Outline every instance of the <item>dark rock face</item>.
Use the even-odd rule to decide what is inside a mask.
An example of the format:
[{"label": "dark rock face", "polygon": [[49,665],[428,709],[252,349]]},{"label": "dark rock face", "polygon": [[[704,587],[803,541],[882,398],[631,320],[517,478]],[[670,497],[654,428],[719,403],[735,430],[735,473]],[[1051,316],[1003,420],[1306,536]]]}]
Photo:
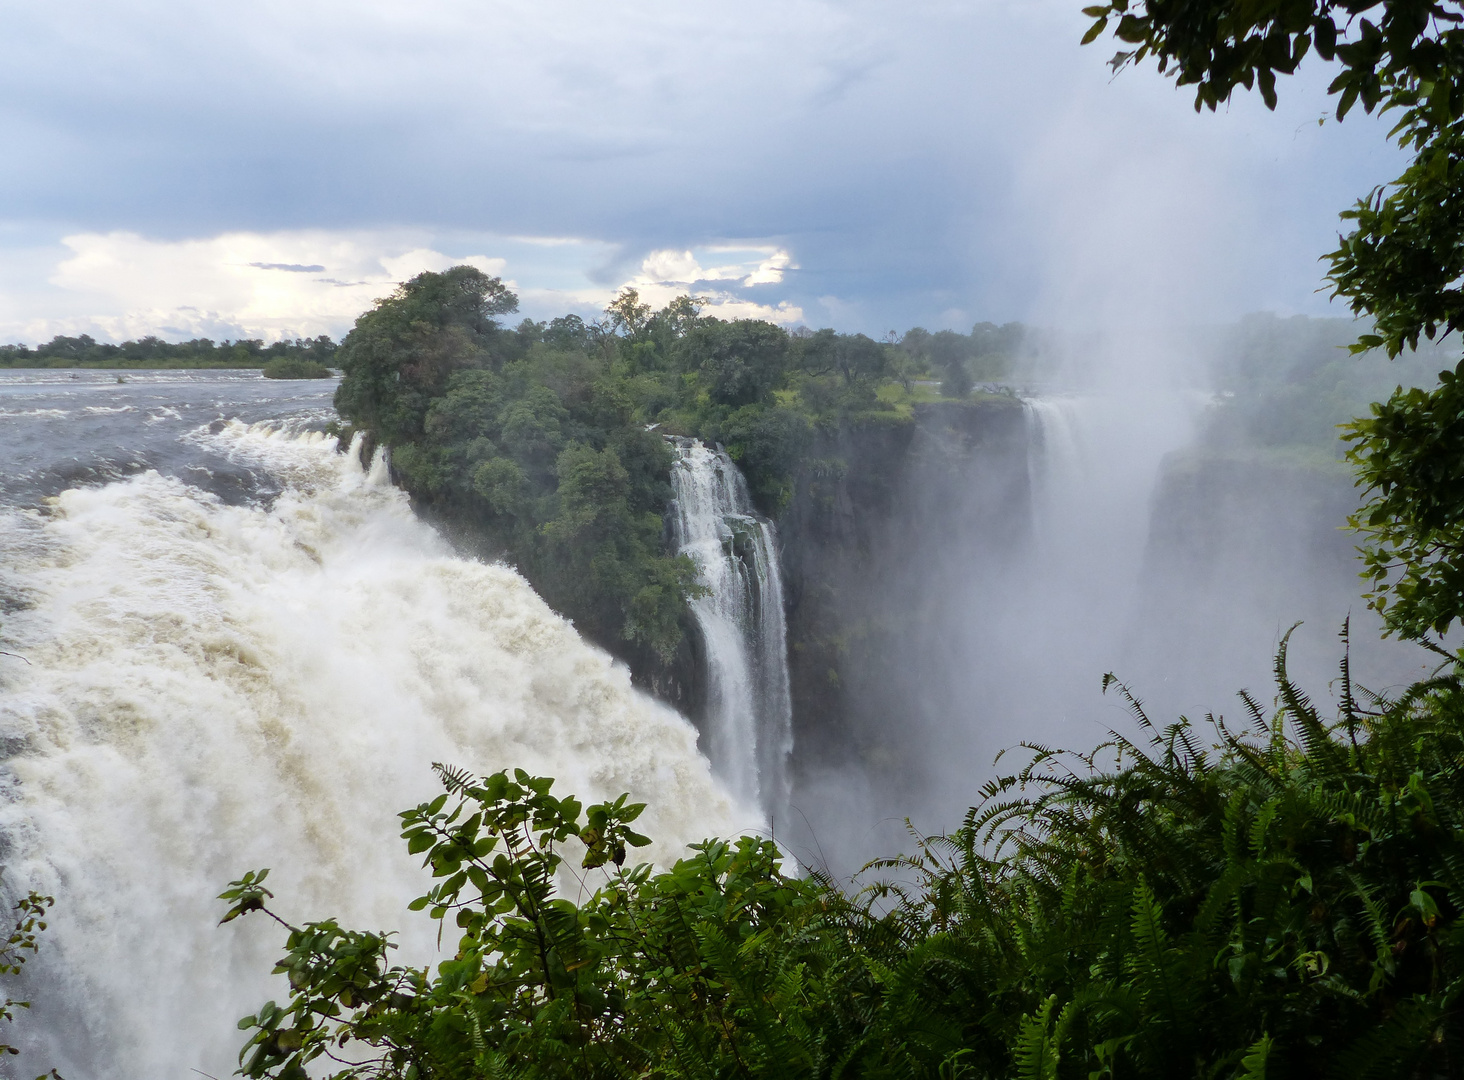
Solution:
[{"label": "dark rock face", "polygon": [[[949,713],[950,703],[941,699],[950,662],[940,639],[974,572],[969,553],[974,548],[987,554],[994,573],[1028,540],[1031,520],[1025,413],[1015,399],[919,405],[912,420],[871,419],[820,433],[796,482],[795,495],[776,523],[785,596],[794,730],[794,782],[807,769],[850,769],[872,764],[883,783],[903,788],[918,781],[925,718]],[[613,643],[613,652],[630,665],[635,683],[699,723],[705,703],[704,647],[694,620],[686,620],[682,646],[670,664],[625,642]]]},{"label": "dark rock face", "polygon": [[1355,537],[1341,527],[1359,502],[1351,475],[1340,465],[1189,453],[1167,459],[1154,499],[1146,574],[1161,591],[1182,586],[1193,594],[1245,587],[1266,596],[1281,592],[1287,605],[1303,611],[1315,608],[1319,602],[1356,592]]},{"label": "dark rock face", "polygon": [[993,571],[1026,541],[1031,525],[1025,416],[1019,402],[998,400],[920,406],[913,421],[861,424],[823,435],[811,456],[812,460],[778,525],[783,553],[795,735],[794,782],[820,769],[863,767],[880,774],[880,783],[902,788],[918,782],[928,717],[949,707],[939,696],[950,681],[941,674],[952,659],[943,655],[938,631],[956,613],[950,610],[959,592],[948,587],[953,578],[970,579],[972,549],[989,553]]}]

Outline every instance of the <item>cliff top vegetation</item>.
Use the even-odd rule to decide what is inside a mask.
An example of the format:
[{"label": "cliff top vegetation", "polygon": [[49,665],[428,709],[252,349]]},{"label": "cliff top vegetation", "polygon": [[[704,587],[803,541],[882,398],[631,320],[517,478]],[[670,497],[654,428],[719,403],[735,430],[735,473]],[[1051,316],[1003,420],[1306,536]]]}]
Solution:
[{"label": "cliff top vegetation", "polygon": [[569,616],[592,639],[632,661],[669,662],[682,643],[687,601],[698,589],[693,563],[666,551],[662,518],[670,499],[671,452],[664,435],[684,435],[723,445],[744,473],[755,502],[772,517],[786,504],[816,429],[847,423],[907,423],[912,401],[968,396],[974,383],[1006,374],[1022,329],[982,324],[970,335],[915,329],[897,343],[826,330],[787,330],[762,320],[721,320],[704,313],[701,301],[686,295],[655,311],[628,288],[592,323],[573,315],[505,326],[518,301],[502,282],[466,265],[413,278],[359,319],[336,353],[344,377],[335,399],[341,417],[390,449],[396,475],[421,506],[447,520],[482,551],[512,560],[553,607]]},{"label": "cliff top vegetation", "polygon": [[1443,346],[1426,342],[1391,361],[1381,348],[1358,354],[1348,351],[1357,338],[1358,326],[1352,319],[1256,314],[1208,332],[1206,363],[1214,398],[1195,452],[1202,455],[1255,456],[1280,464],[1345,471],[1346,425],[1400,385],[1427,386],[1436,384],[1438,370],[1449,365],[1449,355]]}]

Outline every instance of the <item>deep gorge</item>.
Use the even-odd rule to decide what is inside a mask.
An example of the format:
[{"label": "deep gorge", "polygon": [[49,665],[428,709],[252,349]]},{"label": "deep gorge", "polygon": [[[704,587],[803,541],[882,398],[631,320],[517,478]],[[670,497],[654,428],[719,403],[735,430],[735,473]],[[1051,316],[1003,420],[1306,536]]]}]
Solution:
[{"label": "deep gorge", "polygon": [[[1305,413],[1328,367],[1297,361],[1292,395],[1234,379],[1209,395],[1189,386],[1067,386],[1049,374],[949,395],[897,345],[708,322],[665,336],[596,338],[583,326],[489,329],[442,371],[422,366],[415,339],[384,368],[370,412],[348,380],[333,413],[330,382],[290,384],[230,373],[13,373],[2,539],[6,666],[4,827],[14,879],[59,896],[30,1018],[33,1056],[77,1075],[153,1076],[184,1062],[218,1075],[237,1046],[233,1019],[269,994],[274,931],[261,921],[217,932],[215,893],[244,868],[269,865],[292,917],[331,913],[354,925],[403,926],[408,957],[434,956],[432,929],[399,919],[420,871],[398,846],[395,812],[431,792],[433,760],[478,769],[526,767],[584,798],[644,798],[651,857],[664,866],[706,834],[774,833],[785,851],[842,881],[869,857],[911,850],[904,819],[926,836],[952,827],[995,773],[996,753],[1018,742],[1091,747],[1131,719],[1098,685],[1105,670],[1126,678],[1160,718],[1224,707],[1240,685],[1267,694],[1273,645],[1297,617],[1292,673],[1323,695],[1336,668],[1338,627],[1351,610],[1357,679],[1385,689],[1411,677],[1418,660],[1365,625],[1347,535],[1336,528],[1354,494],[1330,444],[1326,414]],[[741,674],[713,693],[705,634],[715,617],[734,628]],[[1266,376],[1318,327],[1267,325]],[[706,558],[727,582],[726,605],[698,606]],[[184,1044],[149,1018],[157,1007],[200,1036]],[[165,922],[172,948],[160,953],[146,928]],[[767,676],[775,654],[787,656],[787,686]],[[139,998],[139,978],[162,998]]]},{"label": "deep gorge", "polygon": [[[336,399],[345,419],[388,447],[394,475],[420,512],[470,555],[509,562],[585,636],[627,664],[636,683],[694,720],[716,768],[800,855],[847,873],[868,856],[904,844],[897,823],[908,817],[934,829],[958,816],[998,752],[1018,740],[1092,746],[1123,720],[1098,689],[1110,671],[1165,711],[1223,711],[1236,688],[1267,685],[1271,652],[1293,621],[1305,621],[1292,646],[1298,673],[1328,681],[1336,631],[1349,616],[1362,628],[1356,668],[1386,686],[1417,672],[1396,643],[1375,641],[1376,620],[1359,604],[1347,542],[1335,542],[1349,493],[1332,424],[1363,404],[1382,375],[1373,362],[1342,370],[1333,356],[1349,328],[1340,321],[1255,318],[1188,343],[1135,332],[1109,340],[978,325],[969,336],[911,331],[900,343],[701,317],[689,297],[654,312],[627,291],[594,327],[572,317],[505,330],[495,318],[515,301],[500,282],[463,267],[420,277],[364,315],[338,351],[347,374]],[[726,686],[771,685],[747,658],[766,654],[751,623],[770,613],[752,594],[740,604],[743,645],[711,641],[694,597],[709,568],[677,534],[671,477],[686,439],[735,464],[742,504],[719,524],[725,583],[766,580],[769,560],[736,537],[776,531],[785,612],[792,757],[783,765],[784,736],[746,746],[781,706],[729,707]],[[441,344],[425,364],[419,327],[436,323]],[[1174,349],[1194,350],[1184,364],[1171,364]]]}]

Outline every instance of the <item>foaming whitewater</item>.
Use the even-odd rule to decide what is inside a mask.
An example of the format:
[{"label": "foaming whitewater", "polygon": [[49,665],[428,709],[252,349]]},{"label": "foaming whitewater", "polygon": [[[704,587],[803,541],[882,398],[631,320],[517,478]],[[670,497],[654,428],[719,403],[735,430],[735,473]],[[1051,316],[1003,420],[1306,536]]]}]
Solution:
[{"label": "foaming whitewater", "polygon": [[787,761],[793,746],[783,591],[773,525],[755,513],[743,476],[728,456],[691,438],[672,439],[677,458],[671,474],[675,500],[671,516],[677,551],[695,558],[708,593],[691,604],[704,643],[707,687],[705,719],[707,750],[718,775],[739,798],[775,817],[788,797]]},{"label": "foaming whitewater", "polygon": [[284,990],[268,973],[282,943],[280,928],[257,917],[218,928],[220,888],[246,870],[268,865],[282,915],[297,920],[336,915],[347,925],[403,930],[401,958],[422,963],[434,954],[433,924],[403,910],[426,880],[397,837],[395,813],[437,793],[429,763],[443,760],[483,773],[514,766],[558,778],[560,790],[596,800],[626,791],[649,804],[641,828],[657,840],[649,856],[668,863],[692,840],[756,825],[713,781],[689,723],[631,688],[627,671],[584,642],[510,569],[457,558],[390,484],[380,457],[367,469],[320,434],[288,434],[232,422],[195,435],[232,460],[246,461],[276,477],[282,489],[269,505],[236,505],[157,472],[62,493],[43,509],[6,511],[0,521],[6,615],[2,647],[26,659],[1,657],[0,737],[7,752],[0,812],[8,889],[53,892],[58,902],[26,992],[37,1003],[19,1027],[30,1034],[21,1068],[57,1068],[66,1076],[136,1080],[231,1073],[240,1038],[233,1021]]}]

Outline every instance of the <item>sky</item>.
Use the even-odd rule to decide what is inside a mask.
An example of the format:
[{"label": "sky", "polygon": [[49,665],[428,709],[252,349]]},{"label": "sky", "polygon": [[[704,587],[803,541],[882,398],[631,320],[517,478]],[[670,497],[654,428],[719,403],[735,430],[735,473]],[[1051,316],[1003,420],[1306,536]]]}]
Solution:
[{"label": "sky", "polygon": [[872,333],[1020,320],[1045,325],[1198,324],[1255,312],[1345,314],[1325,297],[1319,256],[1336,244],[1339,210],[1402,170],[1382,124],[1357,112],[1342,125],[1329,121],[1324,64],[1283,81],[1276,113],[1249,96],[1204,116],[1151,66],[1111,72],[1112,40],[1081,48],[1083,0],[720,0],[48,0],[0,0],[0,342],[37,342],[61,332],[115,340],[155,333],[169,339],[341,335],[371,303],[417,272],[468,262],[512,284],[525,317],[592,316],[627,285],[658,305],[683,292],[706,296],[715,314]]}]

